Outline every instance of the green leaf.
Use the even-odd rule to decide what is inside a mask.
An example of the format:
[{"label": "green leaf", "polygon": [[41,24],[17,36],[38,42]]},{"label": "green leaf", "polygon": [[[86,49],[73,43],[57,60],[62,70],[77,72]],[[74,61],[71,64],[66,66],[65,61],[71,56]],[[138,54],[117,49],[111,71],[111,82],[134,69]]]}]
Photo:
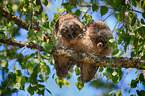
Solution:
[{"label": "green leaf", "polygon": [[1,60],[1,62],[0,66],[3,67],[7,68],[8,66],[8,61],[4,60]]},{"label": "green leaf", "polygon": [[13,85],[12,84],[12,88],[20,89],[20,85],[21,84],[17,83]]},{"label": "green leaf", "polygon": [[24,76],[21,78],[20,84],[21,86],[22,91],[23,89],[24,91],[24,87],[25,83],[29,82],[28,81],[28,77]]},{"label": "green leaf", "polygon": [[45,51],[48,52],[51,50],[51,45],[49,43],[45,42],[43,42],[42,45]]},{"label": "green leaf", "polygon": [[47,82],[48,77],[49,79],[49,74],[47,73],[43,73],[39,75],[39,77],[42,81]]},{"label": "green leaf", "polygon": [[131,0],[132,5],[136,7],[137,5],[136,0]]},{"label": "green leaf", "polygon": [[32,96],[34,93],[34,92],[36,89],[30,85],[27,89],[27,90]]},{"label": "green leaf", "polygon": [[115,94],[117,95],[115,96],[122,96],[121,91],[122,90],[118,90]]},{"label": "green leaf", "polygon": [[84,84],[78,82],[74,83],[76,84],[76,86],[80,91],[84,86]]},{"label": "green leaf", "polygon": [[121,13],[115,13],[115,19],[116,17],[117,21],[120,21],[122,17],[121,18]]},{"label": "green leaf", "polygon": [[143,12],[142,15],[145,20],[145,14]]},{"label": "green leaf", "polygon": [[58,8],[55,10],[60,13],[64,12],[65,10],[66,9]]},{"label": "green leaf", "polygon": [[139,96],[144,96],[145,94],[145,90],[139,90],[141,91],[137,90],[136,91],[138,95]]},{"label": "green leaf", "polygon": [[76,5],[68,2],[66,3],[62,3],[62,5],[67,11],[67,12],[71,13],[72,11],[71,10],[75,8]]},{"label": "green leaf", "polygon": [[70,79],[72,76],[72,74],[68,73],[67,78],[68,79]]},{"label": "green leaf", "polygon": [[50,72],[50,68],[47,64],[47,66],[42,66],[43,68],[43,72],[45,72],[49,74]]},{"label": "green leaf", "polygon": [[48,31],[48,28],[41,26],[38,27],[43,31],[46,32]]},{"label": "green leaf", "polygon": [[61,89],[64,84],[64,79],[62,79],[56,78],[55,80],[57,84],[58,84]]},{"label": "green leaf", "polygon": [[134,15],[131,22],[131,27],[135,25],[136,19],[136,17]]},{"label": "green leaf", "polygon": [[36,39],[35,35],[34,30],[30,29],[27,36],[28,41],[31,42],[35,40],[36,40]]},{"label": "green leaf", "polygon": [[144,35],[143,30],[145,30],[145,26],[140,27],[138,30],[137,30],[140,36],[142,36],[144,39],[145,35],[145,33]]},{"label": "green leaf", "polygon": [[80,75],[80,71],[78,67],[76,67],[75,70],[75,72],[77,76]]},{"label": "green leaf", "polygon": [[57,43],[54,35],[51,36],[53,43],[53,44],[55,47]]},{"label": "green leaf", "polygon": [[132,50],[131,55],[131,57],[135,57],[136,55]]},{"label": "green leaf", "polygon": [[64,79],[63,78],[64,82],[64,85],[68,86],[66,87],[69,88],[70,83],[68,82],[70,81],[68,81]]},{"label": "green leaf", "polygon": [[101,17],[107,13],[108,12],[108,8],[105,6],[101,6],[100,13],[101,13]]},{"label": "green leaf", "polygon": [[80,10],[76,10],[75,15],[79,17],[81,15],[81,11]]},{"label": "green leaf", "polygon": [[114,76],[113,75],[111,79],[114,84],[118,82],[118,78],[119,79],[117,75]]},{"label": "green leaf", "polygon": [[113,55],[114,55],[118,53],[119,51],[120,50],[117,49],[113,50],[112,56]]},{"label": "green leaf", "polygon": [[131,83],[131,88],[134,88],[138,86],[136,85],[140,82],[137,80],[132,80]]},{"label": "green leaf", "polygon": [[101,66],[100,65],[99,72],[101,72],[105,69]]},{"label": "green leaf", "polygon": [[140,64],[139,63],[139,67],[140,67],[144,69],[145,67],[144,65]]},{"label": "green leaf", "polygon": [[139,76],[139,78],[140,82],[144,82],[144,76],[142,72]]},{"label": "green leaf", "polygon": [[21,70],[16,70],[16,76],[20,76],[21,78],[22,75]]},{"label": "green leaf", "polygon": [[36,35],[38,39],[38,41],[42,41],[44,38],[43,34],[41,33],[43,32],[38,31],[40,32],[36,32]]},{"label": "green leaf", "polygon": [[95,3],[92,5],[92,9],[94,13],[95,10],[97,12],[99,9],[99,5]]},{"label": "green leaf", "polygon": [[30,59],[30,61],[33,65],[34,66],[41,63],[40,62],[38,59],[32,59],[34,58]]},{"label": "green leaf", "polygon": [[120,51],[114,56],[117,57],[121,57],[124,53],[124,51]]},{"label": "green leaf", "polygon": [[38,4],[35,8],[34,5],[32,10],[35,11],[40,11],[38,10],[42,7],[39,5]]}]

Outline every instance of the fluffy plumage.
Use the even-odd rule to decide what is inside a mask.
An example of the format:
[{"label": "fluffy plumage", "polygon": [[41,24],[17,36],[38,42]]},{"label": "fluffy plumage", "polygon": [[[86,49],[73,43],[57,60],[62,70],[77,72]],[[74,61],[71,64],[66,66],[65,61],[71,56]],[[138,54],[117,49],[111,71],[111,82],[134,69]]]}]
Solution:
[{"label": "fluffy plumage", "polygon": [[[56,22],[54,26],[54,32],[53,34],[55,35],[57,42],[58,45],[56,46],[60,46],[70,49],[75,49],[78,43],[77,41],[82,37],[83,31],[83,27],[82,23],[81,23],[79,18],[77,16],[69,14],[67,14],[59,18]],[[66,58],[62,56],[52,56],[54,57],[54,61],[56,69],[57,76],[60,78],[65,78],[67,76],[68,72],[71,68],[72,67],[74,66],[75,62],[75,61],[68,58]]]}]

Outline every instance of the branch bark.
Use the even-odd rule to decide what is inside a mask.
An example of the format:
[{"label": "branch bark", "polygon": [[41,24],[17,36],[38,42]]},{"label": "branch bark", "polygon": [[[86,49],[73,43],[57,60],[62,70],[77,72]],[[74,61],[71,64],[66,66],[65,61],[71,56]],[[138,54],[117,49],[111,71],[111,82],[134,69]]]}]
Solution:
[{"label": "branch bark", "polygon": [[[119,66],[123,68],[135,68],[142,69],[144,68],[140,68],[139,65],[139,64],[143,64],[141,65],[145,66],[145,60],[130,58],[125,57],[117,58],[113,57],[111,58],[107,57],[97,56],[90,54],[83,53],[74,51],[73,50],[69,50],[62,48],[56,48],[48,52],[50,54],[59,56],[63,56],[67,58],[70,58],[76,60],[80,62],[84,62],[90,64],[97,64],[95,65],[106,67],[111,61],[112,63],[112,67],[117,67]],[[9,44],[9,45],[13,45],[17,46],[21,48],[26,46],[28,48],[32,49],[36,49],[40,51],[45,51],[42,46],[34,44],[35,43],[26,43],[14,41],[11,39],[9,38],[5,40],[4,39],[0,39],[0,43]]]},{"label": "branch bark", "polygon": [[13,21],[21,28],[23,28],[27,30],[29,29],[29,25],[30,27],[31,28],[36,30],[40,30],[38,28],[33,26],[29,24],[25,24],[27,23],[19,17],[16,16],[10,13],[9,13],[6,11],[1,7],[0,8],[0,14],[1,16],[6,18],[7,19],[11,21]]},{"label": "branch bark", "polygon": [[[106,67],[110,62],[114,62],[112,63],[112,67],[118,67],[118,66],[126,68],[133,68],[144,69],[139,67],[139,64],[143,64],[141,65],[145,66],[145,60],[130,58],[123,57],[119,58],[112,57],[112,58],[97,56],[90,54],[82,53],[71,50],[67,50],[63,48],[53,48],[52,50],[48,52],[50,54],[59,56],[63,56],[67,58],[71,58],[80,62],[84,62],[90,64],[95,64],[99,66],[103,66]],[[32,49],[36,49],[40,51],[45,51],[42,46],[34,44],[33,42],[26,43],[22,42],[13,41],[12,39],[8,38],[6,39],[0,39],[0,43],[8,44],[10,45],[14,45],[20,47],[20,48],[25,47]],[[26,22],[20,19],[22,18],[14,16],[13,14],[9,13],[2,9],[2,7],[0,7],[0,15],[6,18],[11,21],[11,20],[15,22],[18,26],[27,30],[28,30],[28,29],[30,25],[25,23]],[[38,29],[34,27],[30,27],[33,29],[38,30]]]}]

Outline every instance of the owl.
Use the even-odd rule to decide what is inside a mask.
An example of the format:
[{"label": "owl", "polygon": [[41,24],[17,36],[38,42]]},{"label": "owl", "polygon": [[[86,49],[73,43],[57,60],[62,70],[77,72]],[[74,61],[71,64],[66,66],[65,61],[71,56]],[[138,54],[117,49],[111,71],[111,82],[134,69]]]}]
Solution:
[{"label": "owl", "polygon": [[[91,22],[87,24],[84,28],[86,30],[84,34],[85,34],[81,41],[81,46],[83,46],[82,49],[83,52],[95,55],[103,56],[110,55],[112,52],[112,48],[108,46],[108,37],[113,37],[112,33],[110,29],[107,25],[107,24],[101,21],[91,21]],[[84,62],[85,63],[79,63],[78,65],[80,66],[81,70],[81,81],[84,83],[89,82],[94,76],[97,71],[98,67],[98,66],[92,64],[88,64]]]},{"label": "owl", "polygon": [[[76,49],[77,44],[80,44],[77,41],[82,38],[83,32],[83,25],[78,17],[74,15],[68,14],[65,15],[59,18],[56,22],[54,26],[54,30],[53,33],[55,36],[57,43],[58,48],[59,46],[70,49]],[[56,73],[59,78],[65,78],[67,75],[69,70],[74,66],[75,62],[75,61],[69,58],[66,58],[62,56],[53,56],[54,58],[54,62],[56,70]]]}]

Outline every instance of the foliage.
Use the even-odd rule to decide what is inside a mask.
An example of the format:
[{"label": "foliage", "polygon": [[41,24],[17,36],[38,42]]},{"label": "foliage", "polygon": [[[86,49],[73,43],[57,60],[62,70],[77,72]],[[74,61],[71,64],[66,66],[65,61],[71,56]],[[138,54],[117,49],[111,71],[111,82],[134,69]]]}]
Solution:
[{"label": "foliage", "polygon": [[[37,0],[0,0],[0,9],[4,9],[7,12],[18,16],[25,21],[26,25],[29,25],[29,28],[27,30],[27,37],[25,41],[34,43],[43,46],[45,52],[41,52],[36,50],[26,56],[24,50],[28,51],[26,47],[22,48],[18,48],[17,46],[13,46],[5,44],[0,44],[1,48],[0,49],[0,68],[2,77],[2,81],[0,87],[0,92],[1,96],[10,95],[21,90],[25,90],[26,84],[28,85],[27,91],[32,95],[36,93],[40,95],[44,95],[45,90],[51,94],[52,94],[50,90],[46,88],[43,82],[47,82],[49,78],[50,70],[50,65],[53,65],[52,60],[52,56],[53,55],[46,53],[52,49],[49,43],[49,39],[46,40],[45,35],[51,36],[54,45],[56,45],[56,41],[53,35],[52,36],[53,27],[57,19],[63,14],[69,13],[81,17],[83,25],[87,24],[91,21],[93,21],[91,12],[96,13],[100,12],[100,17],[108,16],[103,20],[106,20],[109,16],[114,15],[117,21],[116,25],[119,24],[121,25],[117,28],[115,25],[115,31],[118,37],[114,39],[110,38],[109,42],[109,46],[113,47],[113,51],[112,55],[116,57],[121,57],[128,49],[129,45],[132,45],[131,57],[138,58],[145,60],[145,18],[145,0],[126,0],[128,1],[122,0],[91,0],[88,2],[84,0],[67,0],[67,2],[62,2],[62,8],[58,8],[55,10],[59,13],[55,14],[53,20],[48,19],[47,13],[41,12],[38,14],[34,14],[41,10],[41,4],[37,4],[36,3]],[[2,12],[0,15],[1,22],[0,23],[0,38],[4,39],[9,38],[15,40],[16,37],[20,37],[21,33],[21,28],[15,24],[15,21],[2,17]],[[114,83],[110,86],[112,86],[119,83],[123,79],[123,73],[120,67],[116,68],[111,68],[111,62],[106,68],[100,67],[99,72],[103,72],[102,76],[107,78],[107,81],[110,80]],[[141,83],[145,86],[145,82],[143,73],[139,73],[137,78],[130,82],[130,90],[137,87],[138,84]],[[69,88],[69,82],[65,79],[54,78],[54,79],[60,88],[65,85]],[[121,90],[113,91],[108,95],[113,94],[113,96],[123,96]],[[76,87],[80,90],[84,88],[84,84],[80,83],[78,78],[78,82],[76,82]],[[145,90],[136,90],[136,93],[140,96],[145,93]],[[51,1],[46,0],[40,0],[46,7]],[[124,48],[124,50],[119,52],[118,45],[122,45]],[[13,68],[9,69],[10,61],[14,61]],[[75,70],[76,75],[79,76],[80,72],[77,67]],[[93,81],[91,85],[97,88],[95,84],[98,82]],[[32,28],[32,26],[36,26],[37,30]],[[71,78],[71,74],[69,74],[67,79]],[[140,8],[140,11],[135,9]],[[49,65],[45,62],[49,62]],[[141,65],[141,67],[145,67],[145,66]],[[103,86],[102,84],[98,87]]]}]

